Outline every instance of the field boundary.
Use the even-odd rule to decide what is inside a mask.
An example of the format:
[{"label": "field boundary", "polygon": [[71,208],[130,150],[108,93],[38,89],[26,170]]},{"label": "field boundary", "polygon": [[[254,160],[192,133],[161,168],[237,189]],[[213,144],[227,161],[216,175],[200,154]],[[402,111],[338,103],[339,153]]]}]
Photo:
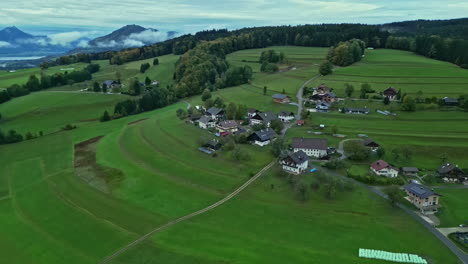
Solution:
[{"label": "field boundary", "polygon": [[166,229],[176,224],[192,218],[199,215],[209,211],[223,204],[239,194],[243,190],[260,177],[266,171],[276,163],[273,161],[261,170],[233,192],[221,200],[207,207],[200,210],[179,218],[175,220],[169,222],[164,225],[157,228],[146,234],[142,236],[138,239],[134,241],[105,258],[103,261],[99,262],[99,264],[105,264],[117,257],[131,248],[142,242],[153,235]]}]

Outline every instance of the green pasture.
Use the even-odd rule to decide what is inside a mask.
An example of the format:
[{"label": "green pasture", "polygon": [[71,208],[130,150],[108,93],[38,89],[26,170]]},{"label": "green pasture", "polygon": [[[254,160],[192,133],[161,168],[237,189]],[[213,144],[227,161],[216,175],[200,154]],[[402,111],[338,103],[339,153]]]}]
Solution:
[{"label": "green pasture", "polygon": [[376,92],[381,92],[389,87],[393,87],[397,89],[401,89],[403,93],[415,95],[418,91],[422,91],[424,97],[433,97],[442,98],[446,96],[451,97],[458,97],[459,95],[468,93],[468,71],[450,63],[434,60],[405,51],[381,49],[375,50],[366,50],[366,54],[362,61],[347,67],[335,68],[333,74],[319,78],[312,84],[317,85],[324,83],[328,86],[333,88],[339,97],[345,97],[345,83],[351,84],[356,88],[353,97],[359,97],[359,91],[362,83],[369,83]]},{"label": "green pasture", "polygon": [[441,221],[440,227],[456,227],[462,224],[468,224],[468,213],[467,206],[468,193],[468,189],[454,189],[446,188],[442,189],[440,188],[435,191],[441,195],[440,200],[442,207],[437,215],[437,216]]}]

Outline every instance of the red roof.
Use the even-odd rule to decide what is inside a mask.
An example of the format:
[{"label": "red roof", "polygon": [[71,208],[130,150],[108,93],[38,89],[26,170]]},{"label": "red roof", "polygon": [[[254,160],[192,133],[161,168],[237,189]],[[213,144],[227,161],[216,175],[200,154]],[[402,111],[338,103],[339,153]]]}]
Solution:
[{"label": "red roof", "polygon": [[395,91],[397,90],[391,87],[390,87],[388,88],[383,92],[385,96],[386,95],[395,95],[399,92]]},{"label": "red roof", "polygon": [[375,171],[379,171],[386,168],[392,168],[396,170],[396,168],[395,168],[386,162],[382,160],[379,160],[371,164],[371,166]]},{"label": "red roof", "polygon": [[303,120],[297,120],[297,124],[300,124],[302,125],[306,122]]}]

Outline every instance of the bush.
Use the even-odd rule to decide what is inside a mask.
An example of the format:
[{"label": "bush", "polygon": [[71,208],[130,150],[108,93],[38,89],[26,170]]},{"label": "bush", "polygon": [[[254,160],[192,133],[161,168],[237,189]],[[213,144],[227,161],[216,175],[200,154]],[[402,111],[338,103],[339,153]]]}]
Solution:
[{"label": "bush", "polygon": [[62,127],[62,131],[63,129],[64,131],[76,129],[78,127],[75,125],[68,124],[64,127]]},{"label": "bush", "polygon": [[111,118],[108,112],[109,111],[104,111],[104,112],[100,119],[100,122],[106,122],[111,120]]}]

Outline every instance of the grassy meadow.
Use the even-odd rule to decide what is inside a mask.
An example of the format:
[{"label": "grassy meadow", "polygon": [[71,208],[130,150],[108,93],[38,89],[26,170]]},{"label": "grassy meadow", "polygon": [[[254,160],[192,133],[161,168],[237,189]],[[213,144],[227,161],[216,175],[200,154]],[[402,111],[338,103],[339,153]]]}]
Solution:
[{"label": "grassy meadow", "polygon": [[[0,105],[0,112],[4,117],[0,123],[2,130],[15,129],[22,133],[44,131],[45,136],[15,144],[0,146],[0,223],[4,225],[0,232],[0,262],[16,263],[79,264],[95,263],[151,230],[179,217],[205,207],[223,198],[274,159],[269,149],[246,145],[239,146],[251,157],[248,161],[237,162],[230,152],[219,152],[215,158],[198,151],[200,138],[213,138],[207,132],[177,119],[174,111],[187,105],[182,102],[160,109],[103,123],[96,120],[104,110],[112,111],[114,104],[127,96],[92,93],[75,93],[59,91],[76,89],[75,85],[31,94]],[[457,258],[420,224],[363,188],[357,187],[351,192],[338,192],[336,199],[328,200],[319,192],[311,192],[308,202],[301,202],[295,198],[287,179],[280,177],[274,167],[240,195],[214,210],[172,227],[156,235],[117,258],[111,263],[331,263],[385,263],[358,258],[358,247],[419,254],[435,264],[457,264]],[[338,125],[340,133],[352,137],[358,133],[367,133],[387,148],[408,141],[422,152],[414,155],[414,163],[428,166],[437,158],[430,156],[425,160],[421,153],[434,147],[450,151],[450,157],[462,164],[468,141],[463,124],[466,120],[464,113],[447,113],[433,111],[399,115],[394,118],[379,116],[346,116],[338,113],[313,114],[306,127],[291,129],[287,137],[306,135],[314,124]],[[272,103],[271,94],[284,90],[294,99],[300,85],[317,74],[318,63],[324,59],[327,50],[322,48],[286,47],[271,47],[276,50],[285,52],[289,64],[281,66],[285,70],[275,74],[259,74],[257,60],[263,49],[241,51],[228,55],[229,62],[237,65],[250,64],[255,72],[251,84],[215,91],[212,96],[220,96],[227,102],[236,102],[265,111],[296,110],[293,106]],[[160,66],[151,67],[145,75],[139,73],[140,64],[149,60],[113,66],[101,60],[102,69],[92,77],[99,81],[113,78],[119,71],[124,83],[137,76],[141,80],[147,75],[165,85],[171,83],[177,55],[160,56]],[[103,193],[77,175],[75,144],[101,136],[92,155],[83,160],[84,167],[79,170],[85,174],[88,168],[98,168],[105,172],[104,182],[109,184],[110,193]],[[79,127],[70,131],[58,131],[69,122]],[[462,208],[456,195],[451,207]],[[188,100],[195,105],[201,102],[198,96]],[[268,96],[263,96],[263,86],[268,86]],[[463,214],[453,213],[453,219],[460,219]],[[339,144],[337,140],[330,138],[331,145]],[[89,177],[96,175],[89,171]]]},{"label": "grassy meadow", "polygon": [[440,227],[453,227],[457,226],[461,224],[468,224],[468,211],[466,206],[468,197],[468,189],[453,189],[445,188],[443,189],[436,189],[436,192],[442,195],[440,199],[442,207],[437,215],[441,222]]},{"label": "grassy meadow", "polygon": [[339,97],[345,97],[345,83],[352,84],[355,88],[354,97],[359,97],[359,90],[362,83],[369,83],[376,92],[381,92],[389,87],[393,87],[397,89],[401,89],[403,93],[415,95],[421,90],[424,97],[433,97],[442,98],[446,96],[458,98],[459,95],[468,93],[468,71],[450,63],[434,60],[405,51],[380,49],[376,50],[366,50],[366,54],[362,61],[355,64],[350,67],[336,68],[332,74],[318,79],[313,83],[316,85],[324,83],[333,88]]}]

